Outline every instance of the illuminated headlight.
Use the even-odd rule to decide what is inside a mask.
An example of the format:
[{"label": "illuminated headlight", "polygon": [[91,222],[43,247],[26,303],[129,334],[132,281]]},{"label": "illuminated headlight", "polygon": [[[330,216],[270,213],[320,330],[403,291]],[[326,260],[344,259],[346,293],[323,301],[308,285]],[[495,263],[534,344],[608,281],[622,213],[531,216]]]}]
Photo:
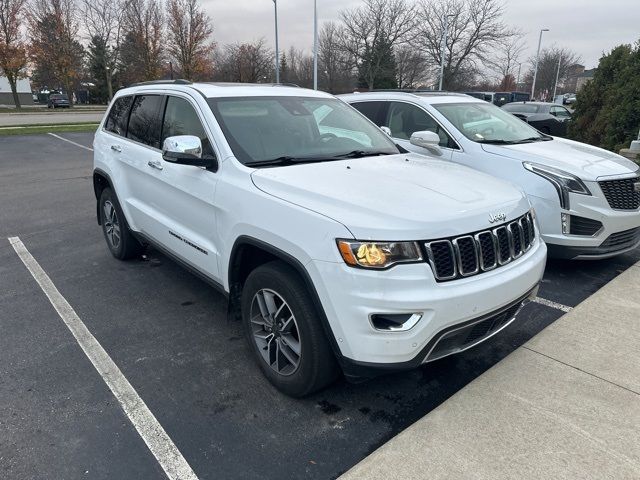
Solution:
[{"label": "illuminated headlight", "polygon": [[417,262],[422,260],[422,255],[416,242],[366,242],[346,240],[337,240],[337,244],[341,255],[344,261],[350,266],[377,269],[385,269],[399,263],[408,263]]},{"label": "illuminated headlight", "polygon": [[591,193],[583,182],[577,177],[567,172],[547,166],[529,162],[523,162],[524,168],[536,174],[541,176],[551,182],[554,186],[559,196],[561,208],[568,210],[570,208],[569,195],[570,192],[585,195],[591,195]]}]

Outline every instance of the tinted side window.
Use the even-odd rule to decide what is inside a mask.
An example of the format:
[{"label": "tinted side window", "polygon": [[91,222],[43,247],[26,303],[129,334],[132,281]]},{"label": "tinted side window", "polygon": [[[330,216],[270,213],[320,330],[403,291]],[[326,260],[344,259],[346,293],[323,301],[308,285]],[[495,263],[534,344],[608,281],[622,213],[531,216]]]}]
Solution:
[{"label": "tinted side window", "polygon": [[381,126],[381,121],[380,114],[385,102],[358,102],[350,105],[364,115],[370,120],[375,123],[379,126]]},{"label": "tinted side window", "polygon": [[412,134],[418,131],[431,131],[439,135],[440,139],[439,145],[442,147],[453,148],[457,148],[455,143],[444,130],[427,112],[416,106],[407,103],[399,102],[392,102],[389,107],[389,111],[387,117],[387,125],[390,129],[394,138],[409,140]]},{"label": "tinted side window", "polygon": [[131,139],[158,149],[160,148],[160,134],[161,130],[160,119],[161,108],[164,97],[159,95],[144,95],[140,96],[136,96],[132,106],[127,133],[127,138]]},{"label": "tinted side window", "polygon": [[194,135],[201,139],[204,155],[213,156],[214,153],[208,138],[197,114],[193,107],[187,100],[177,97],[168,97],[162,129],[162,143],[167,137],[179,135]]},{"label": "tinted side window", "polygon": [[133,97],[129,96],[126,96],[116,99],[109,112],[107,120],[105,124],[105,129],[110,132],[114,133],[118,135],[125,136],[129,112],[132,103]]}]

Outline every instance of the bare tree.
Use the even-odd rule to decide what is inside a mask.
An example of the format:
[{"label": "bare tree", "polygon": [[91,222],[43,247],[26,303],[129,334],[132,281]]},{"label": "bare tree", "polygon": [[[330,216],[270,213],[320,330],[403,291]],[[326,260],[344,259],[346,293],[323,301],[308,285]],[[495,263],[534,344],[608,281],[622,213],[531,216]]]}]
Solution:
[{"label": "bare tree", "polygon": [[217,69],[215,76],[216,80],[236,82],[255,83],[260,83],[273,79],[273,52],[267,47],[264,38],[250,43],[239,43],[226,45],[224,50],[218,52]]},{"label": "bare tree", "polygon": [[432,62],[428,62],[422,52],[409,45],[402,45],[396,49],[395,56],[396,60],[398,83],[398,88],[403,89],[412,88],[416,88],[427,83],[430,75],[434,70],[435,66]]},{"label": "bare tree", "polygon": [[73,91],[82,73],[84,49],[78,41],[79,22],[76,16],[77,11],[73,0],[33,0],[29,5],[28,17],[28,28],[31,40],[31,56],[36,68],[35,77],[49,81],[54,82],[63,87],[69,97],[70,104],[73,104]]},{"label": "bare tree", "polygon": [[370,90],[374,89],[376,80],[388,66],[389,62],[387,54],[395,48],[411,39],[416,25],[416,8],[404,0],[364,0],[363,5],[357,8],[341,11],[341,18],[344,25],[341,31],[341,48],[355,61],[360,73]]},{"label": "bare tree", "polygon": [[[428,59],[439,65],[444,54],[445,58],[443,88],[453,89],[467,82],[474,72],[478,72],[492,51],[501,43],[513,36],[514,32],[502,20],[503,5],[497,0],[421,0],[419,9],[417,33],[414,44],[418,48],[423,48]],[[444,52],[442,50],[442,40],[446,21],[448,33]]]},{"label": "bare tree", "polygon": [[0,70],[8,79],[16,108],[21,108],[20,100],[17,91],[17,82],[23,76],[28,60],[26,47],[22,37],[23,17],[26,5],[26,0],[0,0]]},{"label": "bare tree", "polygon": [[[581,61],[580,55],[568,48],[554,45],[553,46],[543,49],[540,54],[535,90],[535,96],[542,98],[547,98],[552,95],[558,69],[558,65],[560,65],[558,85],[562,86],[572,72],[572,67]],[[533,70],[535,67],[535,55],[529,59],[531,66],[531,70],[528,74],[529,79],[533,77]]]},{"label": "bare tree", "polygon": [[201,80],[211,75],[213,70],[212,57],[214,46],[210,39],[213,29],[210,18],[198,4],[198,0],[168,0],[168,31],[169,35],[168,50],[169,54],[176,60],[177,66],[184,78],[195,80]]},{"label": "bare tree", "polygon": [[126,51],[124,47],[121,62],[122,68],[129,71],[123,77],[129,81],[150,80],[157,79],[163,71],[164,53],[163,37],[164,31],[164,21],[159,0],[128,0],[125,7],[124,20]]},{"label": "bare tree", "polygon": [[353,87],[353,74],[352,70],[355,63],[350,57],[349,53],[342,49],[340,41],[341,37],[340,27],[335,22],[327,22],[323,24],[319,33],[318,55],[319,71],[319,81],[322,87],[331,93],[344,92]]},{"label": "bare tree", "polygon": [[112,76],[118,67],[120,51],[122,40],[123,25],[125,6],[124,0],[83,0],[82,11],[84,25],[89,39],[100,46],[104,57],[101,61],[104,65],[104,72],[108,93],[109,100],[113,97]]},{"label": "bare tree", "polygon": [[[518,75],[521,65],[520,59],[526,47],[522,32],[514,32],[513,36],[507,37],[501,42],[500,41],[492,56],[485,61],[489,71],[495,74],[497,82],[512,86],[519,81]],[[520,74],[524,73],[520,70]]]}]

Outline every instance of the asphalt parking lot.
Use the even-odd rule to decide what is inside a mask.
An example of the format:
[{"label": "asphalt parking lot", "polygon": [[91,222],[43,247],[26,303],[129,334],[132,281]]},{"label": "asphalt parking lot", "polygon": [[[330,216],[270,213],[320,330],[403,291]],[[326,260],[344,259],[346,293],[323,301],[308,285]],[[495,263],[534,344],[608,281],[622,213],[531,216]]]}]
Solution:
[{"label": "asphalt parking lot", "polygon": [[[301,401],[288,398],[274,390],[253,363],[238,324],[227,320],[225,300],[219,293],[153,249],[137,261],[122,263],[110,257],[96,219],[92,182],[91,134],[72,134],[0,137],[0,416],[0,470],[6,479],[111,479],[166,478],[163,471],[104,382],[7,240],[17,235],[142,398],[199,478],[241,478],[246,479],[335,478],[405,427],[413,423],[562,315],[558,307],[530,302],[511,327],[480,346],[413,371],[382,377],[356,386],[340,381],[328,389]],[[539,297],[571,308],[640,259],[639,250],[602,262],[549,262]]]}]

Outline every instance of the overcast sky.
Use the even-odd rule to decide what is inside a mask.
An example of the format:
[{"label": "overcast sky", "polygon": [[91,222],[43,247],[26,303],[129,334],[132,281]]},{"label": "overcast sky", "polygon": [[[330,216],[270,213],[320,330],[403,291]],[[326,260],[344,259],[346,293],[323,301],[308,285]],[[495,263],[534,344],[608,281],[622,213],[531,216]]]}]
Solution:
[{"label": "overcast sky", "polygon": [[[640,38],[640,0],[505,0],[505,20],[508,24],[519,27],[525,32],[529,50],[524,57],[535,54],[540,28],[549,28],[551,32],[544,32],[543,46],[554,44],[569,47],[579,54],[587,68],[596,67],[601,54],[622,43],[633,43]],[[273,0],[201,0],[208,13],[213,18],[215,42],[222,44],[265,38],[273,48]],[[281,50],[293,46],[312,51],[313,0],[278,0],[279,25]],[[362,3],[358,0],[318,0],[319,21],[337,20],[341,9],[355,7]]]}]

